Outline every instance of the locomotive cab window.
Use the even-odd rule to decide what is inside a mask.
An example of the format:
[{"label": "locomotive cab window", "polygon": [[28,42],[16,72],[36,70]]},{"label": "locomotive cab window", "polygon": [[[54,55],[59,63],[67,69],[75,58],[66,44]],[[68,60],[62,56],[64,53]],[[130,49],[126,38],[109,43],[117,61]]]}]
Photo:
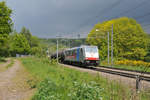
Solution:
[{"label": "locomotive cab window", "polygon": [[87,47],[85,48],[86,52],[91,52],[95,53],[99,51],[98,50],[96,47]]}]

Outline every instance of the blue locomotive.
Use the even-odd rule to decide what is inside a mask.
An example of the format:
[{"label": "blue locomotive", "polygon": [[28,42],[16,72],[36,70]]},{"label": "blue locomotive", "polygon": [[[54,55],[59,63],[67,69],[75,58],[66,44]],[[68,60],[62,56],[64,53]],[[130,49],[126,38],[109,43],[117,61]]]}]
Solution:
[{"label": "blue locomotive", "polygon": [[[65,50],[58,53],[59,61],[65,63],[74,64],[86,66],[98,66],[100,61],[99,60],[99,54],[97,46],[79,46],[81,47],[76,47],[68,49]],[[51,54],[51,58],[55,58],[55,60],[57,55],[56,53],[52,55]]]}]

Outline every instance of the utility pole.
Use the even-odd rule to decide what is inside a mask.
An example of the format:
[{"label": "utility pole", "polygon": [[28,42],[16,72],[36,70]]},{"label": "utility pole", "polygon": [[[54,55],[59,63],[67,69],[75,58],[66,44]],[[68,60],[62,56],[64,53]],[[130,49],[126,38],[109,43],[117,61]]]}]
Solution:
[{"label": "utility pole", "polygon": [[57,39],[57,64],[58,62],[58,37]]},{"label": "utility pole", "polygon": [[69,48],[71,48],[71,44],[70,46],[71,42],[70,44],[71,40],[69,39],[68,38],[69,42]]},{"label": "utility pole", "polygon": [[57,37],[57,62],[58,64],[59,62],[59,58],[58,57],[59,57],[58,53],[59,49],[58,51],[59,47],[59,37],[62,37],[60,35],[55,37]]},{"label": "utility pole", "polygon": [[79,35],[78,33],[77,38],[80,39],[80,34]]},{"label": "utility pole", "polygon": [[113,66],[113,25],[112,23],[112,28],[111,41],[111,66]]},{"label": "utility pole", "polygon": [[109,31],[108,33],[108,66],[109,64]]}]

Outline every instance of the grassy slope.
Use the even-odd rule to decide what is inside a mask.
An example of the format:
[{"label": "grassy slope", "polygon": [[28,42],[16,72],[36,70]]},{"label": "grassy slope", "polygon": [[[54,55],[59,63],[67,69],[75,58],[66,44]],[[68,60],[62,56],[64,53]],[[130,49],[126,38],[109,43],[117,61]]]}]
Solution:
[{"label": "grassy slope", "polygon": [[[56,94],[60,94],[62,95],[60,100],[71,100],[71,98],[67,95],[70,93],[75,91],[72,91],[76,89],[73,84],[74,82],[81,83],[81,84],[84,83],[96,82],[102,90],[100,93],[101,97],[102,95],[103,100],[128,100],[132,97],[132,99],[130,100],[136,100],[137,98],[133,96],[135,96],[128,88],[115,82],[111,82],[99,76],[93,76],[87,73],[63,67],[63,66],[58,65],[54,64],[54,65],[48,63],[48,61],[46,60],[41,59],[37,58],[21,58],[21,60],[26,69],[34,76],[37,81],[36,84],[38,88],[38,90],[33,99],[34,100],[40,100],[39,98],[35,98],[38,96],[43,97],[43,99],[47,92],[48,91],[46,91],[51,85],[52,84],[46,85],[42,83],[40,85],[39,83],[46,78],[49,78],[55,85],[53,88],[59,88],[54,90],[58,93]],[[143,96],[142,95],[142,100],[147,100],[147,97],[143,98]],[[40,92],[41,90],[45,90],[46,92]],[[91,90],[93,91],[88,90],[91,92],[95,91],[97,90]],[[83,91],[84,87],[83,89],[82,87],[80,91]],[[54,91],[52,88],[51,87],[49,91],[52,89]],[[93,95],[92,92],[91,94]],[[81,98],[84,99],[86,98]],[[90,99],[85,99],[88,100]],[[93,89],[92,87],[91,89]],[[131,95],[132,93],[132,96]]]},{"label": "grassy slope", "polygon": [[5,58],[1,57],[0,58],[0,64],[1,64],[6,62]]},{"label": "grassy slope", "polygon": [[[113,65],[113,67],[118,68],[122,68],[131,70],[144,71],[145,71],[145,67],[143,66],[136,66],[122,65]],[[105,66],[109,66],[111,65],[107,65],[106,62],[106,61],[100,63],[102,64],[100,65]],[[148,68],[146,68],[146,72],[150,72],[150,67]]]},{"label": "grassy slope", "polygon": [[[144,67],[142,66],[132,66],[120,65],[114,65],[114,67],[118,68],[122,68],[127,69],[140,71],[144,71]],[[150,72],[150,68],[149,67],[146,71],[146,72]]]},{"label": "grassy slope", "polygon": [[[0,72],[6,71],[6,70],[14,64],[14,58],[10,58],[10,63],[5,66],[1,66],[0,68]],[[4,61],[0,63],[1,64],[6,63],[8,61]]]}]

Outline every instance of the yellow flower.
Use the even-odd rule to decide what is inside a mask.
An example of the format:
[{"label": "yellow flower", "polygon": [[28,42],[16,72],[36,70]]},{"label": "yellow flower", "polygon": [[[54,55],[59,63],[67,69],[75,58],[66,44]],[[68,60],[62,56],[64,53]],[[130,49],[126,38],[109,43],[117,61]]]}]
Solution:
[{"label": "yellow flower", "polygon": [[136,66],[144,66],[142,67],[146,66],[150,67],[150,63],[145,62],[143,61],[129,60],[119,60],[121,61],[116,61],[115,64],[119,65],[123,65]]}]

